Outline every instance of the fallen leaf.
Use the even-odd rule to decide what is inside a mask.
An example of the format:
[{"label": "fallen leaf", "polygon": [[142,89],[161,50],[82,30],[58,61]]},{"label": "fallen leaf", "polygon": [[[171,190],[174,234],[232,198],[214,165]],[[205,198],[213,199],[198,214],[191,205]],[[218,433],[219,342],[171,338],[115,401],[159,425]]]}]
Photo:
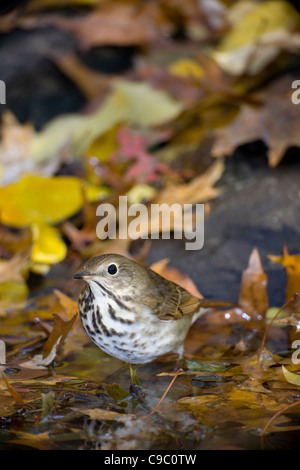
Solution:
[{"label": "fallen leaf", "polygon": [[59,348],[61,347],[67,335],[71,329],[77,317],[76,313],[69,321],[65,321],[59,316],[53,313],[54,324],[53,328],[43,348],[43,357],[40,365],[49,365],[55,358]]},{"label": "fallen leaf", "polygon": [[170,206],[175,203],[178,203],[182,205],[187,204],[203,203],[218,196],[220,194],[220,190],[213,187],[213,186],[221,177],[225,168],[224,166],[224,162],[220,159],[213,164],[202,174],[192,179],[189,183],[181,184],[169,184],[161,191],[157,195],[153,202],[159,204],[165,203]]},{"label": "fallen leaf", "polygon": [[229,73],[236,75],[248,74],[255,75],[259,73],[267,66],[278,56],[282,49],[282,43],[292,35],[292,33],[298,29],[300,24],[300,17],[297,11],[289,2],[283,1],[267,1],[262,3],[252,2],[248,2],[249,8],[245,10],[245,14],[238,17],[236,22],[229,31],[222,39],[220,43],[212,54],[212,56],[221,67]]},{"label": "fallen leaf", "polygon": [[47,418],[51,412],[53,408],[54,404],[55,393],[52,391],[48,391],[50,392],[44,393],[42,395],[42,419]]},{"label": "fallen leaf", "polygon": [[10,111],[5,111],[2,116],[0,155],[0,179],[1,185],[5,185],[13,183],[25,174],[34,173],[47,176],[54,174],[65,160],[66,155],[62,151],[52,155],[52,159],[42,156],[37,156],[32,153],[32,143],[37,135],[36,131],[31,123],[20,124],[15,117]]},{"label": "fallen leaf", "polygon": [[92,11],[78,18],[55,15],[49,15],[46,17],[36,19],[32,18],[31,24],[35,24],[38,19],[40,25],[44,24],[55,26],[63,29],[77,38],[79,46],[84,49],[104,45],[113,45],[122,46],[147,44],[158,41],[163,39],[163,34],[170,34],[174,28],[163,15],[158,7],[157,3],[152,4],[140,4],[134,1],[116,1],[112,3],[104,2]]},{"label": "fallen leaf", "polygon": [[145,82],[134,82],[118,79],[112,83],[110,92],[95,111],[85,114],[71,114],[54,118],[39,132],[35,134],[30,143],[30,153],[35,161],[44,161],[52,158],[64,149],[69,159],[80,158],[94,141],[115,127],[122,123],[139,128],[147,128],[166,124],[178,117],[184,108],[183,103],[171,97],[168,93],[158,90]]},{"label": "fallen leaf", "polygon": [[9,443],[32,448],[40,450],[46,450],[53,449],[54,444],[52,440],[51,440],[49,436],[49,432],[45,432],[37,434],[38,433],[30,433],[22,431],[15,431],[11,431],[16,434],[16,438],[10,439]]},{"label": "fallen leaf", "polygon": [[300,374],[298,373],[292,372],[287,369],[283,364],[282,366],[282,371],[284,376],[287,381],[288,382],[294,385],[300,386]]},{"label": "fallen leaf", "polygon": [[264,91],[257,95],[257,100],[261,100],[261,104],[255,107],[246,104],[242,105],[240,112],[232,122],[225,126],[214,131],[215,141],[212,148],[212,156],[217,157],[231,155],[238,146],[258,140],[262,140],[268,147],[268,159],[270,167],[274,167],[279,164],[288,148],[294,146],[300,146],[299,127],[299,123],[300,117],[298,108],[291,100],[293,90],[290,88],[294,78],[290,76],[284,76],[272,82],[269,86],[264,88]]},{"label": "fallen leaf", "polygon": [[243,272],[238,304],[251,316],[256,315],[260,315],[264,318],[269,305],[267,290],[267,276],[264,272],[261,263],[260,257],[257,248],[254,248],[250,256],[247,269]]},{"label": "fallen leaf", "polygon": [[177,76],[185,78],[194,78],[198,79],[204,75],[205,74],[205,70],[203,69],[199,63],[194,60],[186,58],[182,59],[178,59],[177,61],[171,63],[168,67],[169,72],[174,75]]},{"label": "fallen leaf", "polygon": [[9,281],[19,282],[23,282],[24,278],[27,274],[29,270],[30,264],[30,257],[31,253],[30,250],[26,250],[15,255],[8,261],[0,260],[0,284]]},{"label": "fallen leaf", "polygon": [[0,188],[0,215],[2,223],[12,227],[21,228],[36,222],[44,221],[49,224],[56,224],[73,215],[81,208],[83,200],[82,197],[82,184],[79,178],[67,176],[62,176],[46,177],[34,175],[26,175],[17,182],[11,184]]},{"label": "fallen leaf", "polygon": [[110,155],[110,161],[114,163],[119,161],[123,161],[127,163],[133,161],[129,168],[125,172],[123,176],[124,180],[127,181],[140,184],[145,183],[154,183],[163,175],[172,175],[175,173],[168,166],[156,159],[153,155],[148,152],[146,138],[135,133],[123,125],[118,131],[116,136],[119,146],[117,150]]},{"label": "fallen leaf", "polygon": [[25,404],[25,403],[22,397],[19,392],[16,391],[14,387],[10,384],[5,374],[3,373],[2,372],[2,377],[5,382],[10,393],[17,405],[24,406]]},{"label": "fallen leaf", "polygon": [[73,81],[73,82],[85,96],[89,100],[98,99],[105,96],[109,89],[111,84],[112,77],[106,74],[101,74],[101,73],[91,69],[80,62],[77,56],[73,54],[69,54],[57,58],[53,57],[52,59],[62,72]]},{"label": "fallen leaf", "polygon": [[284,246],[283,252],[283,256],[279,256],[271,255],[268,256],[271,261],[278,263],[284,266],[287,272],[286,300],[291,299],[295,293],[300,293],[300,255],[290,255],[286,246]]},{"label": "fallen leaf", "polygon": [[122,422],[128,420],[132,418],[135,418],[135,415],[128,413],[124,414],[108,410],[101,409],[97,408],[87,409],[81,409],[77,407],[72,407],[72,410],[78,412],[83,413],[88,415],[90,419],[93,419],[101,421],[118,421]]},{"label": "fallen leaf", "polygon": [[67,253],[67,248],[64,242],[61,237],[59,230],[47,224],[48,223],[34,223],[31,225],[33,234],[32,258],[36,263],[45,264],[54,264],[59,262],[63,260]]},{"label": "fallen leaf", "polygon": [[78,302],[72,299],[61,291],[57,289],[54,289],[54,293],[58,299],[60,303],[66,312],[70,320],[71,319],[78,313]]}]

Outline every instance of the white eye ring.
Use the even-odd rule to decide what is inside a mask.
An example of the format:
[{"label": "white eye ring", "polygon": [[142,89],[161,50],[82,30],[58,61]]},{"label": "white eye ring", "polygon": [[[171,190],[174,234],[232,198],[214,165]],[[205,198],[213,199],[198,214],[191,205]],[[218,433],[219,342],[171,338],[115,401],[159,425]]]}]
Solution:
[{"label": "white eye ring", "polygon": [[110,275],[114,275],[116,274],[118,270],[117,266],[113,263],[109,265],[107,269],[107,270]]}]

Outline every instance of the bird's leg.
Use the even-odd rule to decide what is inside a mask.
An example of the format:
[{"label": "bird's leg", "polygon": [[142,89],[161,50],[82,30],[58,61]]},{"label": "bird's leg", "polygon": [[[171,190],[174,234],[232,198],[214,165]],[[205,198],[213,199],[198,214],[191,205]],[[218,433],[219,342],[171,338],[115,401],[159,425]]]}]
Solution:
[{"label": "bird's leg", "polygon": [[182,345],[178,347],[176,351],[177,355],[177,358],[175,364],[175,372],[179,369],[186,370],[188,369],[184,356],[184,344],[182,344]]},{"label": "bird's leg", "polygon": [[188,370],[188,365],[187,367],[186,361],[184,357],[179,357],[176,359],[175,366],[174,370],[177,371],[179,369],[183,370],[184,371]]},{"label": "bird's leg", "polygon": [[130,393],[142,403],[144,403],[144,396],[145,396],[142,390],[142,387],[137,375],[136,368],[133,368],[130,363],[130,374],[131,378]]},{"label": "bird's leg", "polygon": [[130,374],[132,385],[139,385],[137,386],[141,387],[141,384],[137,376],[136,368],[133,368],[130,363],[129,368],[130,366]]}]

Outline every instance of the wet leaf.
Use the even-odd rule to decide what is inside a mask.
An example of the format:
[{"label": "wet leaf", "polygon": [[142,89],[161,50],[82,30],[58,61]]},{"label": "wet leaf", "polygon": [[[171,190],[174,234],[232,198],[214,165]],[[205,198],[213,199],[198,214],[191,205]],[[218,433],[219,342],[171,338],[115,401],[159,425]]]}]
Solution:
[{"label": "wet leaf", "polygon": [[22,431],[13,431],[17,438],[10,439],[9,443],[14,444],[32,448],[40,450],[48,450],[49,448],[53,448],[54,444],[50,438],[48,432],[39,433],[39,434],[35,433],[31,433]]},{"label": "wet leaf", "polygon": [[53,317],[54,321],[54,325],[52,330],[44,346],[43,351],[43,358],[41,364],[44,365],[49,365],[54,360],[58,350],[62,345],[73,325],[78,315],[74,315],[69,321],[65,321],[58,315],[54,314]]},{"label": "wet leaf", "polygon": [[51,412],[53,408],[54,404],[55,393],[52,391],[47,392],[49,393],[42,394],[42,419],[47,418]]},{"label": "wet leaf", "polygon": [[16,403],[17,405],[24,406],[25,404],[25,403],[20,393],[16,391],[14,387],[10,384],[5,374],[3,373],[2,372],[2,377],[5,382],[8,389],[12,397]]},{"label": "wet leaf", "polygon": [[78,412],[87,414],[91,420],[92,419],[93,419],[101,421],[118,421],[122,422],[126,421],[130,419],[134,419],[136,415],[128,413],[124,414],[113,411],[96,408],[88,409],[84,409],[72,407],[73,410]]},{"label": "wet leaf", "polygon": [[224,372],[229,366],[229,364],[210,364],[198,362],[194,361],[186,360],[186,362],[188,369],[192,371],[205,372],[217,373],[218,372]]},{"label": "wet leaf", "polygon": [[251,315],[258,313],[263,317],[265,316],[269,304],[267,292],[267,276],[264,272],[262,267],[258,250],[255,247],[250,255],[248,267],[243,273],[239,298],[239,304],[245,311]]},{"label": "wet leaf", "polygon": [[294,385],[300,386],[300,374],[298,373],[292,372],[287,369],[283,364],[282,366],[282,371],[284,376],[287,381],[288,382]]},{"label": "wet leaf", "polygon": [[130,395],[130,393],[128,392],[121,386],[117,383],[113,383],[115,384],[104,384],[104,387],[107,393],[117,402],[119,402],[129,397]]}]

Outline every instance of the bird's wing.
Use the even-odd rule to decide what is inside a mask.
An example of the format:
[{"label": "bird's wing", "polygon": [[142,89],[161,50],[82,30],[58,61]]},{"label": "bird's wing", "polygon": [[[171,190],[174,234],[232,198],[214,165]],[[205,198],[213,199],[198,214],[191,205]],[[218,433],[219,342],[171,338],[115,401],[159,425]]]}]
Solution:
[{"label": "bird's wing", "polygon": [[[183,288],[180,286],[159,276],[159,282],[156,283],[155,295],[151,295],[147,296],[147,305],[150,306],[152,313],[162,320],[177,320],[181,318],[185,315],[191,315],[199,311],[200,308],[225,308],[237,306],[229,302],[225,302],[216,300],[202,299],[195,297]],[[157,274],[151,271],[150,276],[157,279]]]},{"label": "bird's wing", "polygon": [[199,310],[199,300],[180,287],[175,284],[173,289],[169,289],[167,293],[163,296],[161,300],[157,306],[155,313],[160,319],[165,320],[177,320],[181,318],[185,315],[192,314]]}]

